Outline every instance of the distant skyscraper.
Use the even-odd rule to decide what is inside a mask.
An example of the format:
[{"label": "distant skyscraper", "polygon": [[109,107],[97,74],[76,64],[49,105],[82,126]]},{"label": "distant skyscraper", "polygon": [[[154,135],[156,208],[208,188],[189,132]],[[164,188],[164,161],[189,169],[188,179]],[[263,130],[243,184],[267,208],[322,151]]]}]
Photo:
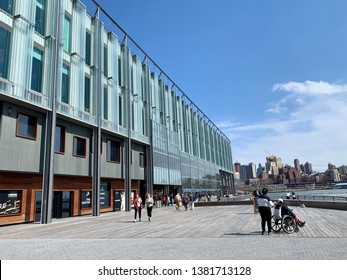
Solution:
[{"label": "distant skyscraper", "polygon": [[265,171],[265,167],[264,167],[259,163],[257,170],[257,177]]},{"label": "distant skyscraper", "polygon": [[305,165],[305,173],[309,175],[313,173],[312,164],[308,162],[306,162]]},{"label": "distant skyscraper", "polygon": [[247,167],[249,166],[245,165],[240,165],[240,179],[242,180],[246,180],[248,179],[247,174]]},{"label": "distant skyscraper", "polygon": [[306,175],[305,166],[304,164],[300,164],[300,167],[301,173],[305,173]]},{"label": "distant skyscraper", "polygon": [[236,162],[237,163],[234,163],[235,172],[241,173],[240,172],[240,163]]},{"label": "distant skyscraper", "polygon": [[347,166],[345,165],[343,165],[338,168],[340,174],[342,175],[346,175],[347,173]]},{"label": "distant skyscraper", "polygon": [[300,173],[301,173],[300,163],[298,159],[295,159],[294,162],[294,166],[296,170]]},{"label": "distant skyscraper", "polygon": [[248,179],[251,179],[256,178],[256,165],[252,163],[249,163],[247,170],[247,175]]},{"label": "distant skyscraper", "polygon": [[256,178],[256,165],[252,163],[247,164],[249,165],[240,165],[240,179],[245,180],[252,179]]},{"label": "distant skyscraper", "polygon": [[274,175],[278,175],[279,173],[279,168],[282,168],[282,162],[280,157],[273,156],[270,156],[266,157],[266,171],[270,174]]}]

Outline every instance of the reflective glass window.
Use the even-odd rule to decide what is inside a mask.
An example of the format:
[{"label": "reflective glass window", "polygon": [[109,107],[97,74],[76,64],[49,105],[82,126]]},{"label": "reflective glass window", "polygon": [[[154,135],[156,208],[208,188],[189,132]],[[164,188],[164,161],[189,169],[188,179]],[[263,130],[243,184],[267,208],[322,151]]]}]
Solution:
[{"label": "reflective glass window", "polygon": [[120,143],[115,141],[109,140],[107,140],[107,161],[114,162],[120,162]]},{"label": "reflective glass window", "polygon": [[36,48],[34,48],[33,53],[32,71],[31,82],[31,89],[38,92],[42,92],[43,69],[43,52],[40,50]]},{"label": "reflective glass window", "polygon": [[0,3],[0,9],[6,12],[7,13],[12,15],[13,11],[13,0],[1,0]]},{"label": "reflective glass window", "polygon": [[91,112],[90,107],[90,78],[86,77],[85,78],[85,86],[84,103],[84,111],[89,113]]},{"label": "reflective glass window", "polygon": [[86,37],[85,54],[85,63],[89,66],[91,66],[91,34],[88,32],[86,32]]},{"label": "reflective glass window", "polygon": [[85,157],[86,155],[86,139],[74,136],[73,147],[73,155],[76,156],[81,157]]},{"label": "reflective glass window", "polygon": [[0,27],[0,77],[7,79],[8,77],[8,70],[9,64],[8,66],[9,61],[10,51],[10,32]]},{"label": "reflective glass window", "polygon": [[62,90],[61,101],[67,104],[69,104],[70,90],[69,86],[70,80],[70,68],[66,65],[64,63],[62,70]]},{"label": "reflective glass window", "polygon": [[104,48],[104,76],[107,77],[108,77],[108,50],[106,46]]},{"label": "reflective glass window", "polygon": [[17,125],[17,136],[26,138],[35,139],[36,139],[37,125],[37,117],[32,116],[20,113],[18,114]]},{"label": "reflective glass window", "polygon": [[65,52],[71,53],[71,19],[66,15],[65,14],[64,21],[64,25],[63,42],[63,48]]},{"label": "reflective glass window", "polygon": [[57,124],[55,131],[55,152],[58,153],[64,153],[65,151],[65,127],[59,126]]},{"label": "reflective glass window", "polygon": [[36,3],[35,23],[35,31],[41,34],[41,35],[45,35],[45,16],[46,12],[45,10],[46,4],[46,0],[37,0]]},{"label": "reflective glass window", "polygon": [[104,104],[103,113],[103,117],[106,121],[108,118],[108,91],[107,87],[104,87]]}]

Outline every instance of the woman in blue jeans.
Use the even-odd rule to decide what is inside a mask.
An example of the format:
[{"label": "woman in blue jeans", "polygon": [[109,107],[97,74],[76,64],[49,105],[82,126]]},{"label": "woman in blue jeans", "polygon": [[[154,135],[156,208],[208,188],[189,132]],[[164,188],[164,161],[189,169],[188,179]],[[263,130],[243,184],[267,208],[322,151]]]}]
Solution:
[{"label": "woman in blue jeans", "polygon": [[261,218],[262,235],[264,235],[265,231],[265,224],[267,224],[268,230],[268,235],[272,234],[271,233],[271,218],[272,214],[271,211],[271,207],[274,206],[274,205],[270,198],[267,194],[268,193],[268,189],[267,188],[263,188],[262,193],[258,198],[257,203],[258,201],[258,207]]},{"label": "woman in blue jeans", "polygon": [[141,222],[141,214],[142,204],[142,200],[140,196],[139,198],[139,194],[136,194],[136,197],[134,201],[134,208],[135,212],[134,219],[134,223],[136,222],[137,214],[138,212],[139,216],[139,222]]},{"label": "woman in blue jeans", "polygon": [[151,197],[150,193],[147,193],[146,198],[145,204],[147,211],[148,221],[150,222],[152,217],[152,213],[154,202],[153,198]]}]

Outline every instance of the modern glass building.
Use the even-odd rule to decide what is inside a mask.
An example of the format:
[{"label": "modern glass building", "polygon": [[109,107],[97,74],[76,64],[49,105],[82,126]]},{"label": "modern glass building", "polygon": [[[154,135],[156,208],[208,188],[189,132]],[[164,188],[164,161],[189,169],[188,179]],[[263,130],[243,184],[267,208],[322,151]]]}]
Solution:
[{"label": "modern glass building", "polygon": [[97,216],[102,212],[117,211],[120,207],[120,195],[124,192],[126,212],[131,210],[132,196],[137,192],[144,198],[146,191],[161,195],[189,192],[221,194],[228,192],[234,193],[232,156],[230,141],[222,132],[119,25],[93,0],[86,1],[72,0],[1,0],[0,5],[0,225],[25,222],[49,223],[52,219],[89,214]]}]

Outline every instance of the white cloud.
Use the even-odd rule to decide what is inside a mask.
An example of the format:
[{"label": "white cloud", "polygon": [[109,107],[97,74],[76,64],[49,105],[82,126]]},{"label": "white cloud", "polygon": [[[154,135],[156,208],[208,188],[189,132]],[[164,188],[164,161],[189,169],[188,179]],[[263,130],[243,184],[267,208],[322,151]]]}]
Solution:
[{"label": "white cloud", "polygon": [[279,91],[277,90],[285,91],[298,94],[317,95],[329,95],[343,93],[347,93],[347,84],[336,84],[330,83],[323,81],[318,82],[310,81],[309,80],[302,83],[298,82],[279,83],[274,85],[273,87],[273,91]]},{"label": "white cloud", "polygon": [[[347,85],[335,85],[324,82],[312,82],[308,81],[304,83],[291,83],[274,86],[275,90],[282,88],[289,92],[302,93],[308,94],[307,98],[294,96],[290,97],[285,97],[276,104],[273,103],[274,108],[286,108],[286,115],[281,114],[275,115],[271,118],[260,120],[255,123],[250,123],[244,124],[234,123],[229,127],[225,121],[223,130],[231,140],[233,155],[233,160],[245,164],[252,162],[256,164],[261,163],[264,165],[267,154],[264,148],[270,153],[282,158],[283,163],[293,164],[294,159],[298,158],[301,163],[311,162],[315,170],[320,171],[326,170],[329,162],[338,166],[347,164],[347,133],[343,132],[346,126],[347,104],[347,95],[343,94],[332,94],[347,92]],[[308,98],[313,95],[316,97]]]},{"label": "white cloud", "polygon": [[281,99],[280,101],[276,103],[272,102],[270,104],[270,108],[267,109],[266,112],[277,114],[284,112],[288,109],[287,108],[284,104],[288,101],[285,99]]}]

